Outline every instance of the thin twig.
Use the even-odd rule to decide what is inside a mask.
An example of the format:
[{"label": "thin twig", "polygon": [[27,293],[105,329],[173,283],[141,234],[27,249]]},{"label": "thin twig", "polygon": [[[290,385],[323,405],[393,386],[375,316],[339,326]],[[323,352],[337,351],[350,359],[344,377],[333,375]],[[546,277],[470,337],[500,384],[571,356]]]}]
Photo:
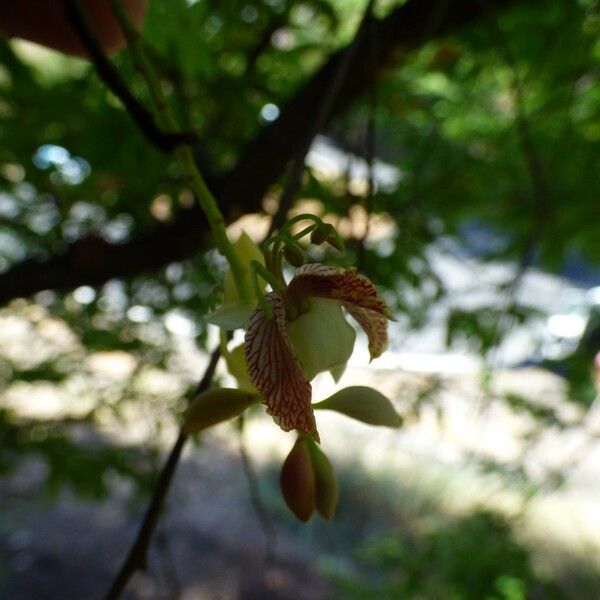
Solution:
[{"label": "thin twig", "polygon": [[325,92],[320,103],[314,120],[308,131],[303,143],[299,148],[291,166],[284,190],[281,195],[277,212],[273,217],[269,231],[269,235],[282,226],[291,207],[295,196],[301,184],[305,164],[305,160],[314,139],[327,122],[352,64],[352,60],[367,31],[369,20],[373,18],[371,14],[374,0],[369,0],[362,21],[352,42],[347,46],[330,85]]},{"label": "thin twig", "polygon": [[526,170],[530,180],[533,197],[533,217],[534,223],[529,236],[525,240],[520,263],[515,280],[520,280],[532,261],[534,253],[541,240],[544,229],[551,214],[550,191],[541,161],[531,137],[529,125],[524,106],[524,95],[523,84],[519,76],[515,60],[510,51],[508,42],[498,24],[488,0],[480,0],[487,12],[486,24],[501,58],[510,71],[512,78],[510,90],[515,106],[515,119],[514,124],[518,141]]},{"label": "thin twig", "polygon": [[198,139],[195,134],[188,132],[183,133],[162,131],[157,125],[152,114],[143,106],[131,92],[118,72],[104,54],[83,13],[76,0],[62,0],[67,20],[73,28],[87,52],[99,75],[108,88],[117,96],[133,120],[145,136],[156,148],[165,153],[171,153],[178,145],[195,143]]},{"label": "thin twig", "polygon": [[[368,110],[365,140],[365,158],[367,166],[367,193],[364,201],[364,205],[366,216],[365,226],[362,238],[358,241],[356,265],[359,271],[364,270],[365,254],[365,243],[370,231],[371,214],[373,209],[373,203],[375,191],[374,164],[376,149],[376,123],[377,101],[377,89],[374,81],[371,81],[368,89],[368,95],[367,110]],[[373,20],[371,20],[368,29],[368,47],[372,69],[375,70],[377,53],[376,46],[377,41],[376,39]]]},{"label": "thin twig", "polygon": [[273,523],[264,505],[260,492],[257,475],[254,468],[251,458],[247,451],[245,443],[244,433],[245,420],[243,414],[238,420],[238,431],[240,455],[243,469],[248,484],[250,499],[265,538],[265,560],[268,564],[275,558],[277,538],[277,532]]},{"label": "thin twig", "polygon": [[[506,297],[506,307],[498,317],[493,334],[492,351],[496,352],[501,333],[508,331],[514,319],[511,315],[517,305],[517,295],[523,280],[533,261],[537,249],[541,243],[544,231],[551,216],[550,188],[547,182],[542,163],[531,137],[528,119],[525,112],[523,83],[519,76],[515,60],[510,51],[508,43],[495,17],[487,0],[480,0],[487,11],[486,23],[491,37],[494,41],[499,55],[511,74],[512,79],[510,89],[514,101],[515,109],[514,127],[526,170],[530,181],[533,202],[532,207],[532,225],[529,234],[523,242],[516,271],[508,289]],[[489,363],[494,362],[490,356]]]},{"label": "thin twig", "polygon": [[[138,571],[146,568],[148,550],[150,542],[160,518],[163,505],[168,492],[184,446],[189,437],[181,430],[158,477],[150,504],[148,506],[137,535],[119,572],[113,582],[106,596],[106,600],[113,600],[120,597],[131,577]],[[220,355],[220,349],[216,347],[212,354],[203,376],[197,387],[195,395],[203,392],[210,386]]]}]

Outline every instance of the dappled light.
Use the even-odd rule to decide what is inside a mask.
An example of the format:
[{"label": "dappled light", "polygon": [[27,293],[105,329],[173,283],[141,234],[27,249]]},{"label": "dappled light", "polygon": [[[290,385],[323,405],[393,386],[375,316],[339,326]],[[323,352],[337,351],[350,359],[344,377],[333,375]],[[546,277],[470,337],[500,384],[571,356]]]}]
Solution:
[{"label": "dappled light", "polygon": [[132,598],[328,600],[597,600],[600,584],[600,231],[598,215],[599,15],[597,1],[371,2],[348,0],[267,1],[109,0],[61,0],[44,18],[0,5],[0,498],[0,598]]}]

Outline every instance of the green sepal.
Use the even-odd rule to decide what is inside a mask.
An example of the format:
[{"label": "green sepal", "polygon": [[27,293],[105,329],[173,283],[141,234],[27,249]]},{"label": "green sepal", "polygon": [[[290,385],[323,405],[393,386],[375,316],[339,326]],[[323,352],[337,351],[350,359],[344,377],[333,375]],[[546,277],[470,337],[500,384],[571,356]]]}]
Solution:
[{"label": "green sepal", "polygon": [[[254,260],[264,265],[264,256],[260,249],[245,232],[242,232],[238,240],[233,244],[234,250],[246,271],[243,276],[245,280],[247,288],[251,289],[250,263]],[[226,273],[224,281],[224,303],[234,303],[240,299],[239,292],[230,268]],[[264,284],[262,288],[264,291]]]},{"label": "green sepal", "polygon": [[402,418],[395,410],[390,400],[373,388],[362,386],[352,386],[340,390],[328,398],[320,402],[313,404],[313,409],[320,409],[333,410],[367,424],[397,428],[402,425]]},{"label": "green sepal", "polygon": [[189,434],[197,433],[217,424],[234,418],[238,416],[259,399],[257,395],[246,391],[229,388],[219,388],[203,392],[194,398],[186,412],[183,427],[184,433]]},{"label": "green sepal", "polygon": [[316,442],[311,438],[306,435],[306,442],[310,453],[316,484],[316,508],[319,513],[325,520],[329,521],[333,518],[339,499],[339,488],[335,472],[329,460]]},{"label": "green sepal", "polygon": [[258,395],[258,392],[255,387],[251,382],[248,373],[243,344],[240,344],[229,352],[223,354],[229,372],[236,380],[238,385],[238,389]]},{"label": "green sepal", "polygon": [[252,314],[256,307],[255,303],[237,301],[224,304],[218,307],[213,311],[207,314],[205,318],[207,322],[218,326],[227,331],[232,331],[236,329],[245,328]]}]

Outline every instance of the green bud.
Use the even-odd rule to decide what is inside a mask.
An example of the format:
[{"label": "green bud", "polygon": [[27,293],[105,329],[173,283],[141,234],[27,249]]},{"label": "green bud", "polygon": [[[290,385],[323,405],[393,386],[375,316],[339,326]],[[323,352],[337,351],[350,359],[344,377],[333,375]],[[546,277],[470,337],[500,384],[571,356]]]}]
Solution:
[{"label": "green bud", "polygon": [[249,378],[243,345],[242,343],[226,354],[224,356],[229,373],[237,379],[238,389],[259,395]]},{"label": "green bud", "polygon": [[284,463],[280,475],[280,487],[286,504],[299,520],[306,522],[311,518],[316,506],[316,493],[317,487],[315,474],[306,436],[301,436],[297,440]]},{"label": "green bud", "polygon": [[333,518],[339,499],[339,489],[337,479],[333,468],[329,460],[319,446],[312,438],[307,438],[307,444],[310,452],[316,483],[316,507],[318,512],[325,520],[329,521]]},{"label": "green bud", "polygon": [[197,433],[221,422],[229,420],[238,416],[259,399],[257,395],[243,390],[224,388],[218,388],[201,393],[193,399],[185,415],[183,430],[186,434]]},{"label": "green bud", "polygon": [[345,250],[345,244],[343,240],[337,231],[333,227],[332,230],[327,238],[327,242],[336,249],[341,252]]},{"label": "green bud", "polygon": [[312,232],[310,238],[312,244],[319,245],[327,241],[329,237],[332,233],[334,228],[331,224],[326,223],[322,223],[317,226]]},{"label": "green bud", "polygon": [[305,262],[305,254],[299,244],[293,243],[286,243],[283,251],[283,255],[287,262],[293,266],[298,267],[302,266]]}]

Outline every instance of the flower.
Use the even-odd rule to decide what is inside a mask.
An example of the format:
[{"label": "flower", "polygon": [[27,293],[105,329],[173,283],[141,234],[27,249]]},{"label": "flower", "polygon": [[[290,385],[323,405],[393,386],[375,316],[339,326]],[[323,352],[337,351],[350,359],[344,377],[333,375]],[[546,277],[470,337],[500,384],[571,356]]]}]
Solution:
[{"label": "flower", "polygon": [[285,432],[296,429],[319,439],[311,402],[311,379],[319,372],[343,368],[353,349],[355,336],[354,331],[343,316],[342,307],[352,316],[367,333],[371,359],[380,356],[387,346],[387,321],[394,319],[371,282],[353,269],[340,269],[319,264],[307,264],[298,269],[294,277],[284,290],[269,293],[264,297],[272,312],[270,317],[260,306],[251,315],[244,342],[244,350],[250,382],[260,393],[268,412]]}]

